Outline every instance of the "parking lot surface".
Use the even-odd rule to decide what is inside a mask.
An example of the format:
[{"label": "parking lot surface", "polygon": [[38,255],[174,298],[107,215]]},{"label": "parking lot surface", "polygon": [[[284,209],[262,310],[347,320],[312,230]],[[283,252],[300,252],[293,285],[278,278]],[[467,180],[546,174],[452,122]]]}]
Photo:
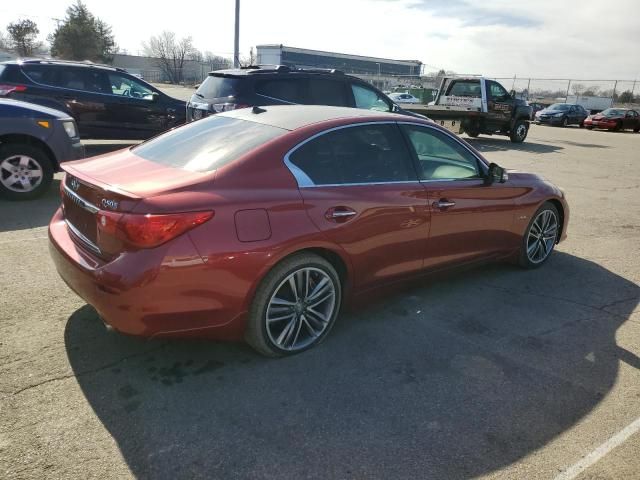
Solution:
[{"label": "parking lot surface", "polygon": [[[640,412],[640,135],[533,126],[526,142],[515,146],[504,138],[481,137],[470,141],[490,159],[503,166],[540,173],[565,189],[572,212],[567,239],[543,268],[527,272],[509,265],[489,266],[412,286],[359,310],[345,313],[322,345],[294,358],[267,360],[243,345],[196,341],[147,340],[107,332],[93,310],[69,290],[56,273],[47,252],[46,225],[58,204],[58,180],[47,196],[34,202],[0,204],[0,477],[4,478],[209,478],[552,479],[556,478],[603,479],[640,478],[640,434],[635,429]],[[95,142],[88,146],[93,153],[120,146]]]}]

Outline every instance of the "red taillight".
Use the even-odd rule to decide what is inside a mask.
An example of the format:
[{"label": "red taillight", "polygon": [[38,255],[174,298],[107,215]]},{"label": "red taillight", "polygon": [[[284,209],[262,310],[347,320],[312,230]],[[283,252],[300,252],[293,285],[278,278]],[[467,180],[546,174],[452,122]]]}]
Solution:
[{"label": "red taillight", "polygon": [[23,85],[16,85],[0,84],[0,96],[5,96],[13,92],[22,92],[26,91],[27,87]]},{"label": "red taillight", "polygon": [[214,212],[194,212],[171,214],[124,214],[106,211],[100,211],[97,215],[98,228],[102,234],[117,237],[129,244],[139,248],[150,248],[158,246],[207,221],[213,217]]}]

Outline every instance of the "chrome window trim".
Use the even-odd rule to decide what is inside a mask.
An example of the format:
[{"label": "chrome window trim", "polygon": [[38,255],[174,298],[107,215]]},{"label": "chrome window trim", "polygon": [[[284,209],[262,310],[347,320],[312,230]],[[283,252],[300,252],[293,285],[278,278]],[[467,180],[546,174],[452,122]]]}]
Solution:
[{"label": "chrome window trim", "polygon": [[447,135],[463,147],[475,158],[479,165],[482,173],[486,175],[488,171],[488,167],[484,160],[458,139],[455,135],[448,131],[423,123],[407,121],[374,121],[368,122],[357,123],[335,127],[317,133],[296,145],[287,152],[284,157],[284,163],[295,178],[299,188],[335,187],[346,186],[376,185],[393,184],[423,183],[484,180],[477,177],[472,178],[432,179],[420,179],[405,181],[377,182],[352,183],[336,184],[323,184],[319,185],[315,184],[307,174],[291,162],[290,156],[296,151],[307,143],[321,136],[331,132],[347,128],[370,125],[384,125],[388,124],[405,125],[411,125],[430,129],[441,133]]},{"label": "chrome window trim", "polygon": [[283,99],[278,98],[255,92],[255,95],[272,100],[274,100],[280,102],[284,102],[285,104],[294,105],[298,105],[297,103],[288,101]]},{"label": "chrome window trim", "polygon": [[66,219],[65,218],[65,222],[69,230],[91,249],[93,252],[100,254],[102,253],[97,245],[96,245],[79,231],[77,228]]},{"label": "chrome window trim", "polygon": [[71,197],[74,202],[78,205],[91,213],[97,213],[100,209],[87,201],[74,192],[64,183],[64,190],[67,195]]}]

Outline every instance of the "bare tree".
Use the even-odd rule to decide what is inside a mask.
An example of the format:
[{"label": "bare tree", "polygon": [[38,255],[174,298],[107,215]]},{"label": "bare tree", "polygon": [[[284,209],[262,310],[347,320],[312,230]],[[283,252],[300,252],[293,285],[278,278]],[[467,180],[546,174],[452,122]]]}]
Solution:
[{"label": "bare tree", "polygon": [[583,91],[582,94],[584,96],[597,96],[600,90],[600,87],[596,86],[592,86]]},{"label": "bare tree", "polygon": [[576,95],[580,95],[585,89],[585,85],[580,83],[573,83],[571,86],[571,91]]},{"label": "bare tree", "polygon": [[174,32],[164,31],[160,35],[151,37],[148,42],[143,43],[143,47],[146,54],[157,59],[157,64],[162,70],[171,83],[181,83],[183,79],[183,70],[185,62],[194,51],[191,37],[187,37],[177,40]]},{"label": "bare tree", "polygon": [[247,57],[241,57],[239,61],[240,61],[240,66],[242,67],[246,67],[251,66],[256,64],[256,55],[255,55],[253,47],[251,47],[249,52],[249,56]]},{"label": "bare tree", "polygon": [[10,42],[9,37],[2,32],[0,30],[0,50],[9,50],[10,48]]}]

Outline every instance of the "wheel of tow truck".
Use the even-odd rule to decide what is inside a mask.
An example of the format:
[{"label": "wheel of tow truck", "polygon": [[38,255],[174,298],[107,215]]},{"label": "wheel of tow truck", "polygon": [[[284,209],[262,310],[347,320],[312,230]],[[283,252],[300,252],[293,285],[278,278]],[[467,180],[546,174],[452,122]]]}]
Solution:
[{"label": "wheel of tow truck", "polygon": [[524,120],[518,120],[514,125],[510,133],[510,138],[511,142],[516,143],[522,143],[526,139],[528,132],[529,126],[528,128],[528,123]]},{"label": "wheel of tow truck", "polygon": [[41,149],[33,145],[13,143],[0,145],[0,196],[10,200],[27,200],[36,198],[46,192],[52,181],[54,172],[52,164],[47,154]]},{"label": "wheel of tow truck", "polygon": [[479,128],[476,126],[465,126],[464,128],[464,132],[470,137],[471,137],[475,138],[479,136]]},{"label": "wheel of tow truck", "polygon": [[568,125],[568,118],[566,117],[565,116],[562,120],[561,126],[563,127],[567,127]]}]

